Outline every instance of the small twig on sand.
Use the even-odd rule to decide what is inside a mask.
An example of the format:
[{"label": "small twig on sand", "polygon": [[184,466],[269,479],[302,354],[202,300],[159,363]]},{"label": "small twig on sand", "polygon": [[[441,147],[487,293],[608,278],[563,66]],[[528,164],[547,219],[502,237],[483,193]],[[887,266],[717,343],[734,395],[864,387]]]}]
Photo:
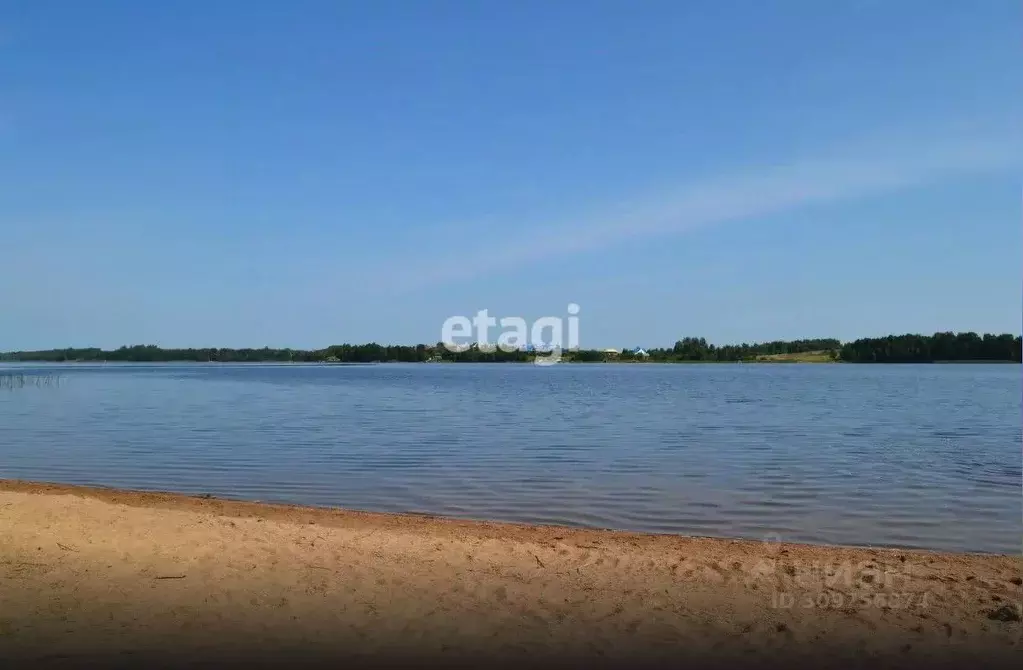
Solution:
[{"label": "small twig on sand", "polygon": [[43,562],[14,561],[8,560],[0,560],[0,566],[9,566],[15,569],[21,568],[25,566],[40,567],[48,567],[48,564]]},{"label": "small twig on sand", "polygon": [[182,579],[186,577],[186,575],[182,574],[180,575],[164,575],[153,577],[157,580],[176,579]]},{"label": "small twig on sand", "polygon": [[58,541],[57,545],[59,548],[65,551],[78,551],[74,547],[60,543]]},{"label": "small twig on sand", "polygon": [[546,567],[543,562],[539,559],[539,557],[534,554],[532,554],[537,563],[541,568],[545,568]]}]

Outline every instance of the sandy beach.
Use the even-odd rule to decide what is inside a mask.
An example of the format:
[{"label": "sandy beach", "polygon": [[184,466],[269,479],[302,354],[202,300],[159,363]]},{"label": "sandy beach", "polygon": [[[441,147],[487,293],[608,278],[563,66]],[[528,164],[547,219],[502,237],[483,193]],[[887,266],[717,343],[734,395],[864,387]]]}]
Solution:
[{"label": "sandy beach", "polygon": [[592,667],[679,666],[694,661],[764,667],[820,662],[847,667],[946,667],[974,663],[1013,666],[1023,658],[1021,612],[1023,564],[1020,557],[815,546],[449,520],[417,515],[388,515],[0,480],[0,659],[43,667],[80,667],[84,664],[165,667],[186,665],[344,663],[347,668],[393,662],[533,666],[578,661]]}]

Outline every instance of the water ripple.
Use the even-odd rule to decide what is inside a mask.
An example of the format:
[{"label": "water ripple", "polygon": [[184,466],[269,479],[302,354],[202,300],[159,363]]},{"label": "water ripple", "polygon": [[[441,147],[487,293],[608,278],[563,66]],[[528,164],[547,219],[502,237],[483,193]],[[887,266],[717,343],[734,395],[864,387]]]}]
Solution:
[{"label": "water ripple", "polygon": [[557,366],[547,369],[511,365],[415,366],[61,365],[62,385],[0,392],[0,476],[181,492],[384,511],[437,513],[472,518],[757,538],[778,534],[786,540],[1013,553],[1021,535],[1021,383],[1016,366]]}]

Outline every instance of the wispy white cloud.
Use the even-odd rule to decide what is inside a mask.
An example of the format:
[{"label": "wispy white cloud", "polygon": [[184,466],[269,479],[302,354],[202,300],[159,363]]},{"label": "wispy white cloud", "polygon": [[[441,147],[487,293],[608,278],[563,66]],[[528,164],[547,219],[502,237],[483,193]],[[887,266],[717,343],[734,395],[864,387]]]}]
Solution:
[{"label": "wispy white cloud", "polygon": [[515,228],[515,235],[500,235],[499,229],[475,246],[456,237],[456,243],[465,245],[441,257],[427,258],[390,269],[386,289],[400,291],[451,281],[467,280],[549,259],[607,248],[631,238],[678,235],[700,227],[772,215],[802,207],[866,198],[974,173],[1018,167],[1021,152],[1014,133],[985,133],[981,136],[953,137],[942,134],[905,139],[861,142],[851,150],[744,171],[740,173],[681,185],[670,192],[633,200],[630,204],[611,206],[601,215]]}]

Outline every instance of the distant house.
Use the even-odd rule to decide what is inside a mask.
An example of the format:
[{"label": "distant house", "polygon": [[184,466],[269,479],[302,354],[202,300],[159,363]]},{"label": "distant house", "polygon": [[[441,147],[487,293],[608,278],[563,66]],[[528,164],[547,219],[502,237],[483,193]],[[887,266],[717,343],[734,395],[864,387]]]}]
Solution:
[{"label": "distant house", "polygon": [[616,357],[620,355],[620,350],[612,348],[603,349],[602,353],[606,356],[611,357]]},{"label": "distant house", "polygon": [[633,351],[633,355],[637,357],[644,358],[648,357],[651,355],[640,347],[636,347]]}]

